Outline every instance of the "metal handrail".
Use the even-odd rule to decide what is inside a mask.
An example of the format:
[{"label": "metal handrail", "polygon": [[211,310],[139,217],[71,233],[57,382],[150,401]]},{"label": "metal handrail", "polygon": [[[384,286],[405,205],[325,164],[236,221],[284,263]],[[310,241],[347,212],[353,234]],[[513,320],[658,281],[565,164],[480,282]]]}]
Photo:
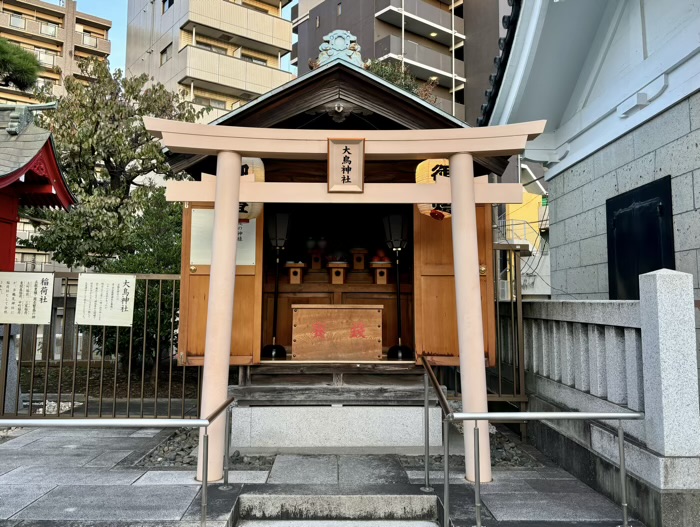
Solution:
[{"label": "metal handrail", "polygon": [[19,419],[0,419],[0,427],[53,428],[178,428],[182,427],[195,428],[204,428],[202,447],[203,458],[201,496],[201,513],[200,526],[206,527],[208,472],[208,428],[224,410],[227,410],[224,473],[224,485],[222,489],[228,488],[228,474],[229,460],[231,407],[235,397],[231,397],[208,416],[204,419],[134,418],[116,418],[112,419],[98,418],[89,418],[69,419],[65,418]]},{"label": "metal handrail", "polygon": [[623,514],[623,523],[621,527],[628,527],[627,494],[626,483],[627,475],[625,461],[623,420],[638,420],[644,418],[644,414],[633,412],[621,412],[617,413],[603,412],[452,412],[431,366],[426,357],[422,355],[421,359],[424,369],[424,430],[425,438],[424,485],[420,490],[431,493],[434,489],[430,486],[429,471],[429,388],[431,383],[437,394],[443,414],[443,466],[444,472],[443,515],[443,527],[450,527],[449,497],[449,423],[459,421],[474,421],[474,443],[476,526],[481,527],[481,507],[480,454],[479,421],[508,422],[571,420],[596,420],[600,421],[613,420],[618,421],[618,443],[620,462],[621,507]]}]

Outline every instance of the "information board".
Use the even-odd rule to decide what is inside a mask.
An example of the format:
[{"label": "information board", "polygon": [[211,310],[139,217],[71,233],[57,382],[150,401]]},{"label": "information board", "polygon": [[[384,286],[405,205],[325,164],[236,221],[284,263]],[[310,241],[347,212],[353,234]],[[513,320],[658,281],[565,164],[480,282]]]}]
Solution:
[{"label": "information board", "polygon": [[50,324],[54,278],[53,273],[6,272],[0,272],[0,324]]},{"label": "information board", "polygon": [[83,325],[106,326],[131,326],[133,322],[135,287],[135,276],[129,275],[81,273],[79,277],[76,304],[76,314],[75,323]]}]

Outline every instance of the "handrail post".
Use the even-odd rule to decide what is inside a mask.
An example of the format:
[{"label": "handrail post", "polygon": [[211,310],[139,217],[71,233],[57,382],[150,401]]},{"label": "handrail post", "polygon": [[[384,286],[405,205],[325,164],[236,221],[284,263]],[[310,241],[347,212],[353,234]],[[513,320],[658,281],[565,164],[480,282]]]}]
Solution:
[{"label": "handrail post", "polygon": [[202,480],[201,503],[201,527],[206,527],[207,519],[207,496],[208,474],[208,443],[209,439],[208,434],[208,428],[205,427],[203,438],[202,452],[203,454]]},{"label": "handrail post", "polygon": [[229,484],[230,453],[232,414],[231,407],[229,406],[226,411],[226,423],[224,451],[224,464],[223,485],[219,488],[222,490],[228,490],[232,487]]},{"label": "handrail post", "polygon": [[626,488],[626,470],[624,446],[624,432],[621,419],[618,422],[618,440],[619,446],[620,468],[621,499],[621,505],[623,516],[623,522],[622,527],[628,527],[627,495]]},{"label": "handrail post", "polygon": [[444,506],[443,523],[443,527],[450,527],[449,498],[449,421],[445,418],[443,421],[443,432],[444,454],[443,458],[444,472],[444,489],[443,502]]},{"label": "handrail post", "polygon": [[481,527],[481,509],[480,484],[480,454],[479,431],[478,420],[475,420],[474,435],[474,450],[475,472],[475,503],[476,527]]},{"label": "handrail post", "polygon": [[426,370],[424,373],[424,444],[425,448],[424,471],[424,485],[420,490],[424,492],[432,492],[434,489],[430,486],[429,471],[429,437],[430,433],[429,398],[429,378]]}]

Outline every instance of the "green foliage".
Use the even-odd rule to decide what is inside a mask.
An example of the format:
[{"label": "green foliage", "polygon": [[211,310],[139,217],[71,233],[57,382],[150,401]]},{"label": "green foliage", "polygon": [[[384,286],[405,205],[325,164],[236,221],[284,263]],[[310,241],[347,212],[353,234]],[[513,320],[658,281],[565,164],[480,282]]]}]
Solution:
[{"label": "green foliage", "polygon": [[[157,188],[156,179],[181,178],[184,174],[175,174],[167,163],[159,142],[145,130],[142,117],[148,116],[192,122],[199,116],[190,103],[160,84],[152,84],[146,75],[124,78],[120,70],[111,73],[106,62],[91,60],[81,64],[82,73],[92,79],[89,83],[69,76],[65,81],[66,95],[60,99],[58,109],[42,113],[38,124],[52,131],[56,145],[58,158],[70,189],[79,201],[69,212],[32,210],[24,211],[26,216],[43,220],[37,235],[29,243],[40,251],[52,252],[55,260],[71,266],[79,265],[112,272],[179,272],[180,227],[181,209],[179,205],[165,202],[162,189]],[[43,100],[49,100],[49,95],[45,92],[38,95]]]},{"label": "green foliage", "polygon": [[10,83],[22,91],[32,87],[36,83],[40,68],[40,64],[36,56],[32,53],[20,47],[0,38],[0,84],[7,86]]},{"label": "green foliage", "polygon": [[433,90],[436,85],[436,81],[429,81],[425,83],[420,82],[404,67],[400,63],[392,61],[375,61],[365,63],[365,70],[380,77],[401,89],[419,97],[428,102],[433,103],[437,100],[433,94]]}]

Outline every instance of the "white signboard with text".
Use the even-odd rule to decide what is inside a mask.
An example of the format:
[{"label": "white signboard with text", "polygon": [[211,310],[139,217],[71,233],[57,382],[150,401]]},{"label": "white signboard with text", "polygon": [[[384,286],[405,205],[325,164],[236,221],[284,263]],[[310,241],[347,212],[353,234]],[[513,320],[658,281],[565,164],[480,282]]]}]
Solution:
[{"label": "white signboard with text", "polygon": [[135,282],[135,276],[131,275],[101,274],[80,273],[79,278],[76,305],[76,314],[75,323],[83,325],[106,326],[131,326],[133,322],[134,310]]},{"label": "white signboard with text", "polygon": [[328,139],[328,192],[358,192],[360,193],[364,191],[364,139]]},{"label": "white signboard with text", "polygon": [[[192,209],[192,217],[190,255],[190,265],[211,265],[214,209]],[[251,266],[255,265],[256,247],[256,220],[252,219],[246,222],[239,222],[237,229],[238,233],[236,257],[236,265],[242,265]]]},{"label": "white signboard with text", "polygon": [[50,324],[54,279],[53,273],[7,272],[0,272],[0,324]]}]

